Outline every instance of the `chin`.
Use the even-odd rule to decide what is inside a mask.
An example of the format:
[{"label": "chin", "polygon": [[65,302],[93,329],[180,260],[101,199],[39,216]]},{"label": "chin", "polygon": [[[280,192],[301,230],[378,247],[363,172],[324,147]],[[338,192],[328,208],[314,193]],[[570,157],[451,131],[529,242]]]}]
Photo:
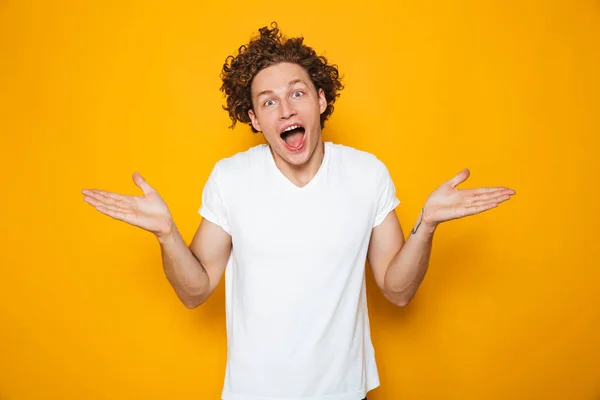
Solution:
[{"label": "chin", "polygon": [[276,151],[279,158],[287,163],[287,164],[295,166],[300,166],[306,164],[310,159],[308,151],[304,151],[290,154],[290,153],[284,146],[280,146]]}]

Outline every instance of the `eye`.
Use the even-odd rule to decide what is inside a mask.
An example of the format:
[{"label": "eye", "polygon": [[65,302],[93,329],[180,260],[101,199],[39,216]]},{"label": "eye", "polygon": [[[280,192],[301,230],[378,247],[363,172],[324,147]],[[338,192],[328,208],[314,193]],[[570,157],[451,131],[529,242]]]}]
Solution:
[{"label": "eye", "polygon": [[268,100],[264,102],[263,105],[267,107],[268,107],[274,104],[274,101],[272,100]]},{"label": "eye", "polygon": [[305,94],[301,91],[298,91],[294,92],[292,96],[295,97],[300,97],[304,95]]}]

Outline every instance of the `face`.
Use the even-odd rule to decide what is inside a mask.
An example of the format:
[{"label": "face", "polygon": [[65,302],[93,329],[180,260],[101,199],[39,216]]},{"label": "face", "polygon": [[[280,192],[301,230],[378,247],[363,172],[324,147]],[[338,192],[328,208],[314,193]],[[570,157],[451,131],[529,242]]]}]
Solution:
[{"label": "face", "polygon": [[254,128],[258,131],[262,132],[276,156],[291,165],[299,166],[307,163],[311,158],[315,150],[321,141],[320,115],[324,112],[327,106],[326,98],[322,89],[316,90],[305,70],[299,65],[291,63],[280,63],[261,70],[254,78],[251,89],[253,109],[248,112]]}]

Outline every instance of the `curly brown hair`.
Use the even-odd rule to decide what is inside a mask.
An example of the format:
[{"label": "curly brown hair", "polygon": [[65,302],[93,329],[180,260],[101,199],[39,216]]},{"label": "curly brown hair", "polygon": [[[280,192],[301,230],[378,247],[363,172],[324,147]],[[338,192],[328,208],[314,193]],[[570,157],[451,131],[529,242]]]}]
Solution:
[{"label": "curly brown hair", "polygon": [[321,129],[334,110],[334,103],[343,87],[337,65],[328,65],[327,60],[324,56],[318,56],[314,50],[303,43],[304,37],[288,38],[284,37],[280,32],[276,22],[272,22],[271,29],[265,27],[259,28],[259,35],[252,38],[249,43],[240,47],[236,56],[227,56],[221,75],[222,83],[220,90],[224,92],[227,105],[222,107],[228,112],[232,122],[230,128],[234,128],[237,121],[249,124],[253,132],[257,132],[252,125],[247,111],[253,109],[251,94],[251,82],[258,72],[270,66],[283,62],[288,62],[297,64],[304,68],[316,89],[323,89],[327,103],[326,109],[320,116]]}]

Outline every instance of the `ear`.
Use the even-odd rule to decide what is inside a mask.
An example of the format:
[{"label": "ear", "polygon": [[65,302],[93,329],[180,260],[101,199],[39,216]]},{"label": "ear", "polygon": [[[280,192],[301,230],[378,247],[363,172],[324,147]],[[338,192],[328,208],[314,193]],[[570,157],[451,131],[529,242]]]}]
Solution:
[{"label": "ear", "polygon": [[256,116],[255,115],[253,110],[251,108],[248,112],[248,114],[251,120],[252,125],[256,131],[257,131],[261,132],[260,125]]},{"label": "ear", "polygon": [[319,88],[318,92],[319,100],[320,114],[321,114],[326,110],[327,106],[327,102],[324,91],[322,88]]}]

